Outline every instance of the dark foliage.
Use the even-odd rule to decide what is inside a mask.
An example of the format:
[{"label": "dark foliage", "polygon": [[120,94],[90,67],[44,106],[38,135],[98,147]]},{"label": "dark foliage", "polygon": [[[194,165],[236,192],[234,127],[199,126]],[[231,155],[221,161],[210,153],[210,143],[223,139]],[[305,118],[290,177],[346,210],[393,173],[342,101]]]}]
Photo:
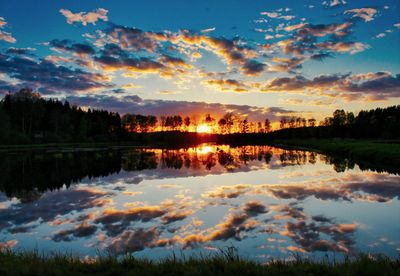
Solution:
[{"label": "dark foliage", "polygon": [[[400,105],[367,111],[362,111],[356,116],[351,112],[336,110],[332,117],[328,117],[317,127],[315,120],[298,117],[282,118],[280,122],[281,129],[270,133],[271,123],[267,118],[265,122],[251,123],[246,119],[237,121],[239,133],[232,133],[232,127],[234,123],[234,115],[230,113],[227,114],[216,123],[217,127],[216,132],[221,134],[208,136],[185,132],[192,123],[189,117],[183,119],[180,115],[155,117],[151,115],[126,114],[121,118],[118,113],[102,110],[89,109],[86,111],[76,106],[72,106],[67,102],[41,98],[39,94],[27,89],[23,89],[13,94],[7,94],[0,102],[0,143],[5,144],[49,143],[70,142],[100,142],[131,141],[142,144],[159,143],[175,145],[184,143],[209,142],[223,142],[245,144],[259,143],[268,140],[302,138],[368,138],[391,139],[400,138]],[[210,115],[206,115],[205,123],[212,124],[217,120]],[[156,132],[157,124],[161,128],[162,132]]]},{"label": "dark foliage", "polygon": [[324,125],[316,127],[309,127],[287,128],[272,132],[266,136],[270,139],[280,139],[303,138],[370,138],[389,139],[400,138],[400,105],[383,108],[379,108],[367,111],[360,111],[356,117],[351,113],[346,113],[342,110],[337,110],[333,113],[333,117],[325,118]]},{"label": "dark foliage", "polygon": [[89,109],[85,111],[76,106],[71,106],[67,101],[63,103],[57,100],[46,100],[40,97],[39,93],[34,93],[28,89],[23,89],[16,93],[6,95],[0,103],[0,143],[14,144],[38,142],[44,143],[49,142],[84,141],[114,141],[120,138],[123,133],[121,126],[121,119],[118,113],[101,110]]}]

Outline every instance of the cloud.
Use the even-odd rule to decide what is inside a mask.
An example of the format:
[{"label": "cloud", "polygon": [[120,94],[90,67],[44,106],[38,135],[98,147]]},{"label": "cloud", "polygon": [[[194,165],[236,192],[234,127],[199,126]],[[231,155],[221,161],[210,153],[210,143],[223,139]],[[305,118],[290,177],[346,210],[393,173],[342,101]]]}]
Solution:
[{"label": "cloud", "polygon": [[361,43],[362,42],[333,42],[329,41],[327,42],[319,43],[315,45],[318,48],[322,50],[328,50],[332,52],[342,53],[347,52],[351,54],[355,54],[363,51],[369,48],[369,45]]},{"label": "cloud", "polygon": [[212,80],[208,80],[204,81],[205,84],[214,87],[218,88],[218,90],[223,91],[243,92],[245,92],[249,91],[249,87],[244,83],[238,80],[232,79],[210,79]]},{"label": "cloud", "polygon": [[213,31],[217,28],[214,27],[213,28],[209,28],[201,30],[202,33],[208,33]]},{"label": "cloud", "polygon": [[261,12],[260,14],[268,17],[274,19],[283,19],[287,21],[291,20],[295,18],[295,16],[291,15],[282,15],[281,13],[277,12]]},{"label": "cloud", "polygon": [[15,240],[9,240],[4,242],[0,242],[0,251],[2,251],[4,249],[9,249],[15,247],[18,243],[18,241],[14,239]]},{"label": "cloud", "polygon": [[176,91],[166,90],[161,90],[160,89],[159,94],[167,95],[171,95],[178,94],[180,93]]},{"label": "cloud", "polygon": [[345,14],[353,14],[352,18],[357,17],[363,19],[364,19],[365,22],[368,22],[374,20],[374,16],[377,14],[377,10],[373,8],[361,8],[357,9],[346,10],[344,13]]},{"label": "cloud", "polygon": [[21,48],[9,47],[6,52],[7,54],[22,55],[28,55],[32,54],[33,51],[37,51],[36,50],[35,48],[29,48],[31,47],[25,48]]},{"label": "cloud", "polygon": [[359,42],[349,41],[351,30],[353,24],[350,20],[342,23],[322,24],[301,23],[284,27],[283,23],[279,28],[291,33],[288,38],[270,44],[266,44],[261,47],[269,51],[269,55],[273,56],[271,60],[273,64],[268,64],[268,71],[273,72],[299,73],[303,63],[309,59],[322,61],[327,57],[334,57],[334,54],[342,54],[346,53],[355,54],[369,48],[369,45]]},{"label": "cloud", "polygon": [[86,26],[87,24],[91,24],[95,25],[98,20],[108,21],[108,17],[107,16],[108,10],[101,8],[99,8],[95,10],[90,12],[84,12],[74,13],[69,10],[65,9],[59,9],[60,13],[66,17],[68,24],[72,24],[76,22],[78,22],[82,23],[82,25]]},{"label": "cloud", "polygon": [[162,63],[171,67],[181,67],[189,69],[193,68],[192,67],[192,66],[185,62],[182,58],[174,57],[169,55],[163,54],[159,60]]},{"label": "cloud", "polygon": [[159,62],[147,57],[130,57],[128,53],[115,44],[107,44],[101,51],[100,55],[94,57],[93,60],[98,64],[105,70],[111,71],[116,70],[125,70],[129,72],[140,73],[158,73],[167,67]]},{"label": "cloud", "polygon": [[303,250],[307,252],[321,251],[325,252],[327,251],[349,253],[353,251],[354,240],[353,239],[353,235],[356,230],[356,224],[336,224],[332,223],[328,220],[322,222],[320,221],[316,221],[308,222],[303,219],[299,219],[295,222],[286,222],[285,229],[281,234],[289,237],[299,245],[300,245]]},{"label": "cloud", "polygon": [[133,230],[129,230],[125,231],[121,234],[113,239],[111,244],[109,248],[113,253],[117,254],[121,254],[129,252],[133,252],[140,251],[148,247],[152,247],[156,245],[156,241],[159,237],[159,233],[155,227],[146,229],[140,228]]},{"label": "cloud", "polygon": [[[321,200],[346,201],[357,201],[386,202],[400,196],[400,187],[394,183],[400,179],[396,177],[381,175],[376,176],[369,176],[362,181],[358,181],[350,177],[341,181],[335,180],[334,185],[330,185],[329,180],[319,180],[316,184],[310,183],[305,184],[301,183],[278,184],[270,185],[266,184],[262,185],[252,185],[244,184],[229,186],[220,186],[214,190],[202,194],[202,198],[215,199],[233,199],[250,195],[266,195],[278,199],[290,199],[298,201],[304,200],[310,197],[314,197]],[[287,216],[300,218],[305,216],[299,211],[303,210],[289,206],[279,208],[280,212]],[[261,202],[248,202],[248,206],[243,210],[255,208],[258,209]],[[266,210],[261,207],[259,210]]]},{"label": "cloud", "polygon": [[262,12],[259,14],[264,15],[271,18],[278,18],[279,14],[280,13],[274,12]]},{"label": "cloud", "polygon": [[252,216],[257,216],[255,215],[266,213],[267,211],[266,207],[259,201],[249,201],[247,202],[246,202],[242,209],[247,215]]},{"label": "cloud", "polygon": [[[0,41],[2,40],[7,42],[10,43],[15,43],[16,41],[16,39],[10,33],[0,30]],[[0,29],[4,28],[4,27],[7,23],[3,17],[0,17]]]},{"label": "cloud", "polygon": [[300,36],[309,36],[309,35],[317,37],[324,37],[331,34],[334,34],[338,36],[345,36],[348,32],[349,29],[352,25],[353,24],[349,21],[342,23],[335,24],[337,23],[329,24],[307,24],[302,28],[297,29],[297,35]]},{"label": "cloud", "polygon": [[257,56],[256,51],[243,40],[238,37],[233,39],[229,39],[222,37],[217,38],[204,35],[195,34],[187,30],[183,30],[176,34],[170,36],[168,40],[173,43],[183,48],[192,47],[197,47],[212,52],[223,59],[228,65],[237,65],[242,66],[251,59]]},{"label": "cloud", "polygon": [[239,184],[238,185],[230,186],[219,186],[216,190],[203,194],[202,197],[209,198],[218,198],[222,199],[224,198],[229,199],[236,198],[248,192],[251,185]]},{"label": "cloud", "polygon": [[302,28],[307,24],[305,23],[298,23],[300,24],[290,25],[285,27],[284,30],[289,32],[292,31],[296,30],[300,28]]},{"label": "cloud", "polygon": [[105,209],[102,214],[95,219],[93,223],[101,223],[103,227],[109,235],[116,235],[121,233],[130,225],[132,221],[138,221],[147,222],[153,219],[158,218],[162,216],[167,213],[167,210],[162,209],[160,206],[137,206],[125,210],[109,209]]},{"label": "cloud", "polygon": [[383,99],[390,97],[400,97],[400,74],[394,75],[388,72],[375,72],[377,73],[356,74],[352,75],[350,74],[342,75],[338,74],[326,75],[321,75],[312,79],[308,79],[302,76],[288,77],[274,78],[260,89],[265,92],[272,91],[298,91],[303,92],[307,90],[324,91],[328,90],[338,92],[358,93],[362,96],[372,95]]},{"label": "cloud", "polygon": [[28,86],[22,83],[18,83],[6,81],[0,80],[0,95],[4,95],[11,92],[20,90],[21,89]]},{"label": "cloud", "polygon": [[304,62],[304,58],[301,58],[293,57],[291,58],[273,58],[272,61],[277,63],[276,64],[272,64],[269,68],[270,73],[271,72],[285,72],[294,73],[296,69],[301,69],[302,67],[302,63]]},{"label": "cloud", "polygon": [[3,28],[7,23],[3,17],[0,17],[0,28]]},{"label": "cloud", "polygon": [[74,238],[90,237],[91,236],[96,232],[97,228],[96,226],[92,225],[90,225],[84,222],[85,223],[80,224],[76,226],[72,229],[58,231],[52,238],[52,240],[56,242],[65,241],[70,241]]},{"label": "cloud", "polygon": [[0,209],[0,222],[6,222],[3,229],[10,229],[12,232],[15,227],[28,227],[32,228],[36,226],[35,222],[40,218],[43,223],[50,223],[55,221],[58,216],[66,215],[74,211],[79,212],[92,208],[105,206],[111,202],[110,195],[100,190],[88,188],[85,189],[72,189],[45,193],[36,201],[29,203],[20,203],[14,206],[16,208],[10,209]]},{"label": "cloud", "polygon": [[228,215],[225,219],[214,227],[206,230],[201,233],[195,234],[190,234],[183,237],[178,236],[174,236],[171,241],[171,243],[182,243],[184,248],[189,247],[194,247],[198,245],[198,244],[221,240],[224,241],[231,239],[234,239],[240,241],[243,237],[242,233],[251,231],[255,229],[258,224],[255,220],[251,220],[251,217],[257,216],[266,212],[261,203],[257,202],[248,202],[244,204],[241,212],[237,213],[232,213]]},{"label": "cloud", "polygon": [[12,34],[1,30],[0,31],[0,40],[3,40],[10,43],[15,43],[16,41],[16,39],[11,35]]},{"label": "cloud", "polygon": [[72,43],[71,41],[67,40],[53,40],[49,42],[49,45],[57,50],[71,52],[80,55],[91,55],[95,54],[95,49],[91,46],[87,44],[79,43]]},{"label": "cloud", "polygon": [[121,114],[130,113],[134,112],[139,114],[160,116],[163,115],[174,115],[178,114],[185,115],[199,115],[212,114],[215,116],[221,117],[228,112],[232,112],[238,115],[247,116],[251,120],[264,121],[267,116],[272,121],[278,120],[282,114],[289,114],[293,111],[277,107],[272,107],[268,108],[243,105],[198,102],[178,101],[154,100],[145,100],[136,95],[119,97],[104,95],[88,95],[86,96],[71,96],[65,97],[69,102],[84,107],[89,107],[102,109],[106,109],[117,112]]},{"label": "cloud", "polygon": [[193,214],[193,210],[187,209],[189,210],[173,211],[169,212],[161,218],[164,224],[168,224],[185,219],[186,218],[190,215]]},{"label": "cloud", "polygon": [[348,3],[344,0],[332,0],[328,1],[323,1],[322,4],[326,7],[336,7],[347,4]]},{"label": "cloud", "polygon": [[159,33],[144,31],[140,29],[118,25],[111,25],[105,32],[105,36],[96,41],[96,43],[101,45],[109,43],[111,44],[113,43],[119,45],[123,49],[127,50],[140,51],[156,52],[157,48],[161,47],[161,42],[169,40],[168,39],[170,36],[164,33]]},{"label": "cloud", "polygon": [[245,74],[249,76],[254,76],[258,75],[262,72],[263,72],[266,66],[266,65],[255,60],[249,60],[243,65],[242,69]]},{"label": "cloud", "polygon": [[109,83],[109,78],[106,76],[99,73],[93,73],[81,70],[63,66],[58,66],[49,60],[43,59],[36,60],[31,58],[18,55],[14,55],[0,54],[0,73],[3,73],[24,83],[25,85],[37,90],[42,93],[47,94],[56,94],[62,92],[69,92],[74,93],[81,90],[82,92],[102,88],[112,87],[113,85]]},{"label": "cloud", "polygon": [[131,54],[135,51],[122,49],[119,45],[113,43],[104,45],[102,49],[97,54],[92,56],[92,60],[94,64],[99,66],[106,71],[111,71],[122,70],[125,77],[137,77],[137,74],[157,74],[164,78],[169,78],[174,77],[178,79],[183,78],[188,72],[187,70],[193,67],[181,58],[172,56],[167,54],[159,54],[159,58],[151,57],[143,57]]}]

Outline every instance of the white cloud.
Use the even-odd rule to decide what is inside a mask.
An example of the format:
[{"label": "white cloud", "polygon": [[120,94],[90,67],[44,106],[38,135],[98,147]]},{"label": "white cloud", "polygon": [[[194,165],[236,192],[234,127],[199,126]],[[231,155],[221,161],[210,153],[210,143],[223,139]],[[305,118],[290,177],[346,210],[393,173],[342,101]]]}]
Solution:
[{"label": "white cloud", "polygon": [[366,22],[374,20],[374,16],[376,15],[377,11],[376,9],[372,8],[361,8],[359,9],[353,9],[345,11],[344,14],[353,13],[353,16],[351,17],[358,17],[364,19],[365,23]]},{"label": "white cloud", "polygon": [[102,8],[98,8],[97,10],[90,12],[84,13],[86,12],[73,13],[69,10],[65,9],[60,9],[60,13],[64,15],[67,19],[68,24],[72,24],[76,22],[80,22],[85,26],[90,23],[94,25],[95,25],[98,20],[108,21],[108,17],[107,16],[108,10]]},{"label": "white cloud", "polygon": [[217,28],[214,27],[213,28],[209,28],[201,30],[202,33],[208,33],[213,31]]},{"label": "white cloud", "polygon": [[[262,12],[259,14],[266,16],[270,18],[277,19],[283,19],[287,21],[294,19],[297,16],[289,15],[282,15],[281,13],[275,12]],[[286,12],[286,9],[285,10]]]}]

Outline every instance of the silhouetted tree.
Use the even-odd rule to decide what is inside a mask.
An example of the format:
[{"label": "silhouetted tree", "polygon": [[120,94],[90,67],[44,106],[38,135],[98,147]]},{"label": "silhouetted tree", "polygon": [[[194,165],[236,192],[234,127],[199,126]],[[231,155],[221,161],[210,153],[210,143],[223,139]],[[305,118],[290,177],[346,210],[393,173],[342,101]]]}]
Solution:
[{"label": "silhouetted tree", "polygon": [[190,116],[189,118],[188,116],[184,118],[184,125],[187,132],[189,129],[190,123],[191,125],[191,121]]},{"label": "silhouetted tree", "polygon": [[219,130],[220,133],[225,134],[227,131],[227,122],[225,118],[221,118],[218,122]]},{"label": "silhouetted tree", "polygon": [[333,116],[332,124],[335,125],[342,125],[346,124],[346,120],[347,118],[346,114],[344,110],[339,110],[339,109],[334,111]]},{"label": "silhouetted tree", "polygon": [[284,129],[285,128],[287,123],[288,123],[288,121],[287,117],[284,117],[280,119],[280,129]]},{"label": "silhouetted tree", "polygon": [[240,132],[243,133],[248,133],[249,131],[249,124],[247,120],[248,119],[243,119],[245,120],[241,121],[240,126]]},{"label": "silhouetted tree", "polygon": [[308,119],[308,126],[313,127],[315,127],[316,123],[316,119],[312,118]]},{"label": "silhouetted tree", "polygon": [[271,130],[271,123],[269,119],[267,117],[264,122],[264,128],[266,133],[270,132]]}]

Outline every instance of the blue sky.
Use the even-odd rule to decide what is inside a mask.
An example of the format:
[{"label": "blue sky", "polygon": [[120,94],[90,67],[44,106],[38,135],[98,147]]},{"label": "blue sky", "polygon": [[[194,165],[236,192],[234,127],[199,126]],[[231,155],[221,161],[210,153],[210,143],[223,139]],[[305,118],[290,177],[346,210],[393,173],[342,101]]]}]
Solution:
[{"label": "blue sky", "polygon": [[69,1],[8,1],[0,0],[0,94],[26,86],[32,87],[47,97],[65,98],[77,104],[93,107],[114,109],[120,112],[141,112],[159,115],[176,111],[201,114],[208,112],[219,114],[232,110],[239,114],[259,119],[262,115],[277,118],[284,113],[297,112],[320,119],[339,107],[356,112],[361,109],[400,104],[400,57],[398,50],[400,39],[400,14],[398,1],[358,1],[354,0],[300,1]]}]

